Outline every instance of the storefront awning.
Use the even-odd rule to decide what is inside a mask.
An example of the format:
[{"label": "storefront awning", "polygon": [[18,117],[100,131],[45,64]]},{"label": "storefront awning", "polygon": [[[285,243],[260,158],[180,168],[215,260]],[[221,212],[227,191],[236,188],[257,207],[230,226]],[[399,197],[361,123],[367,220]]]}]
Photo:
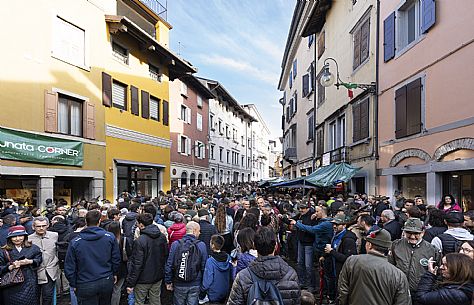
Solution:
[{"label": "storefront awning", "polygon": [[119,165],[133,165],[143,167],[162,168],[166,168],[166,165],[152,163],[135,161],[126,160],[114,159],[115,163]]}]

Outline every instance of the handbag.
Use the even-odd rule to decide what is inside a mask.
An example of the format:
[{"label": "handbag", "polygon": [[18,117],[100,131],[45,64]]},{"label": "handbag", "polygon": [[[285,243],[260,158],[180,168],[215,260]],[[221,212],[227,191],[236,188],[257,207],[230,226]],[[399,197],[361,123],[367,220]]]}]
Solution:
[{"label": "handbag", "polygon": [[[4,288],[12,286],[23,283],[25,279],[22,270],[19,268],[14,268],[14,269],[2,275],[0,275],[0,288]],[[9,254],[8,251],[4,250],[4,253],[10,263],[11,263],[11,259]]]}]

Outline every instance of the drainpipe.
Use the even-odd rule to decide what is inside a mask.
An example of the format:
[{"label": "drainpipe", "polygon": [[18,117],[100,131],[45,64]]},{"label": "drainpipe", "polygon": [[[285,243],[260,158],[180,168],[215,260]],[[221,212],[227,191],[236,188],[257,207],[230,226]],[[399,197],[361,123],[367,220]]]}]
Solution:
[{"label": "drainpipe", "polygon": [[317,57],[316,46],[316,36],[314,32],[315,37],[314,38],[313,44],[314,54],[314,65],[313,74],[314,72],[313,81],[313,133],[313,148],[312,165],[312,169],[313,173],[315,171],[316,151],[317,146],[316,123],[316,117],[317,101],[316,90],[317,84],[316,61]]},{"label": "drainpipe", "polygon": [[377,7],[376,38],[376,66],[375,64],[376,72],[375,70],[376,78],[376,85],[374,97],[374,136],[373,134],[374,140],[374,155],[376,162],[379,158],[378,145],[379,144],[378,133],[378,100],[379,78],[379,67],[380,47],[379,49],[380,41],[380,0],[377,0]]}]

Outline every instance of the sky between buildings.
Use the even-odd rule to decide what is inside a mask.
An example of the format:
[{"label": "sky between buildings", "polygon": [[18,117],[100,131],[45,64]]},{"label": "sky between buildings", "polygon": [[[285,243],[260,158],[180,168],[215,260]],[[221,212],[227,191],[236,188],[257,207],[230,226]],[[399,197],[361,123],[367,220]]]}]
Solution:
[{"label": "sky between buildings", "polygon": [[281,136],[281,119],[282,109],[278,101],[282,94],[277,88],[281,69],[281,64],[287,36],[295,4],[295,0],[169,0],[168,5],[168,20],[174,28],[170,31],[170,48],[198,68],[198,76],[217,80],[242,104],[256,104],[274,138]]}]

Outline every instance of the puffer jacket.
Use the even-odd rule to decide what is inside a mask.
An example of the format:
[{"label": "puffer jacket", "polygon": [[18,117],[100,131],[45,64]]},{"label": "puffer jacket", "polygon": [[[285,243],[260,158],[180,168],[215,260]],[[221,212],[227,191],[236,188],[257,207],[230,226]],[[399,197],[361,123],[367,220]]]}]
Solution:
[{"label": "puffer jacket", "polygon": [[421,278],[419,284],[416,295],[418,303],[424,305],[471,305],[472,300],[474,300],[474,284],[473,282],[462,285],[443,285],[436,287],[436,281],[437,277],[430,272],[426,272]]},{"label": "puffer jacket", "polygon": [[402,271],[407,277],[409,283],[410,291],[414,294],[418,286],[418,283],[421,277],[427,270],[427,268],[421,264],[421,260],[428,261],[432,256],[439,266],[440,265],[441,259],[441,252],[428,242],[423,240],[414,246],[408,243],[407,239],[403,238],[393,242],[388,257],[388,261]]},{"label": "puffer jacket", "polygon": [[263,279],[274,281],[276,281],[276,285],[281,294],[281,296],[285,305],[299,305],[301,302],[301,291],[298,282],[298,278],[295,270],[291,267],[279,256],[261,256],[254,260],[249,267],[239,272],[233,284],[231,292],[228,300],[227,305],[238,305],[247,304],[248,293],[252,283],[251,275],[249,269],[257,276]]},{"label": "puffer jacket", "polygon": [[183,223],[174,223],[168,228],[168,232],[169,248],[170,248],[173,242],[179,240],[181,240],[186,234],[186,225]]}]

